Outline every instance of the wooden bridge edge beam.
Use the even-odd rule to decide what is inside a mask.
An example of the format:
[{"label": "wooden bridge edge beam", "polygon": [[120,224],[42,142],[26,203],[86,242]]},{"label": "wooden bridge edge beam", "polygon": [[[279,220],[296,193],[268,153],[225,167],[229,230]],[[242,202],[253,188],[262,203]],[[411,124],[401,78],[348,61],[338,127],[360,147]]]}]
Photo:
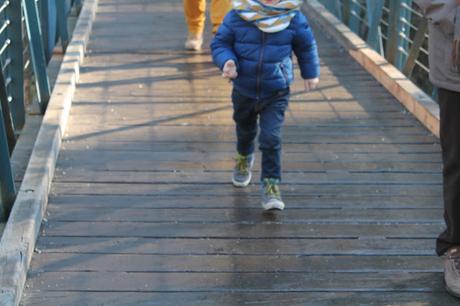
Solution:
[{"label": "wooden bridge edge beam", "polygon": [[418,87],[400,71],[383,57],[375,51],[363,40],[338,19],[316,0],[304,1],[303,11],[311,21],[315,22],[325,31],[329,34],[362,66],[380,83],[411,113],[432,133],[439,138],[439,106],[435,101]]},{"label": "wooden bridge edge beam", "polygon": [[0,241],[0,305],[19,305],[24,287],[28,270],[34,250],[44,213],[47,205],[49,189],[53,178],[56,163],[62,139],[66,126],[77,81],[79,77],[79,69],[82,62],[90,35],[97,8],[98,0],[85,0],[70,43],[64,56],[57,80],[51,96],[49,104],[41,125],[24,178],[2,237]]}]

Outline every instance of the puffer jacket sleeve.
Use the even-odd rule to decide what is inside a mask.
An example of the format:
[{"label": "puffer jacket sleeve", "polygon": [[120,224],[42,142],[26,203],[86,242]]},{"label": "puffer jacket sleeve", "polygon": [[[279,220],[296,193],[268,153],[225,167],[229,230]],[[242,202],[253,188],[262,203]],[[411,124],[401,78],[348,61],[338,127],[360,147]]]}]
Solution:
[{"label": "puffer jacket sleeve", "polygon": [[234,13],[232,10],[224,19],[211,43],[211,47],[213,62],[222,70],[225,64],[229,60],[233,60],[238,68],[238,62],[233,47],[235,38],[233,29],[232,28],[232,18]]},{"label": "puffer jacket sleeve", "polygon": [[460,9],[457,5],[456,0],[415,0],[416,3],[429,20],[434,24],[439,25],[440,29],[446,34],[450,35],[454,32],[456,37],[460,37]]},{"label": "puffer jacket sleeve", "polygon": [[303,79],[310,79],[317,78],[320,73],[319,57],[318,55],[317,44],[310,26],[306,18],[303,14],[299,12],[292,20],[295,33],[293,41],[293,50],[298,60],[298,63],[301,71],[301,75]]}]

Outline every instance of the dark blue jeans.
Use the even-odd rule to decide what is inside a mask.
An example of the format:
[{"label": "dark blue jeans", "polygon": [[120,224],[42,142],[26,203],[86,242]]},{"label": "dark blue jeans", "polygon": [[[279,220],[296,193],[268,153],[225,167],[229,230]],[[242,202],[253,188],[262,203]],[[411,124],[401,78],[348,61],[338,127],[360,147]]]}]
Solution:
[{"label": "dark blue jeans", "polygon": [[256,138],[259,124],[260,128],[259,141],[259,148],[262,153],[262,166],[261,179],[268,178],[275,178],[281,180],[281,152],[282,138],[281,131],[284,120],[285,111],[288,105],[289,95],[289,89],[276,92],[271,96],[267,98],[259,100],[244,96],[234,89],[232,93],[232,99],[234,111],[233,118],[236,124],[237,146],[237,150],[239,154],[244,155],[252,154],[254,151]]}]

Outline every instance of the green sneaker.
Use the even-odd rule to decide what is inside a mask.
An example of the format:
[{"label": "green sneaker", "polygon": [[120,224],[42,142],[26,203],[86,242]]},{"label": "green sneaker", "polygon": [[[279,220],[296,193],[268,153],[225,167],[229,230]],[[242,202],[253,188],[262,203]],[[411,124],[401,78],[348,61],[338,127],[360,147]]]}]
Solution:
[{"label": "green sneaker", "polygon": [[279,188],[279,179],[267,178],[263,179],[261,188],[262,194],[262,207],[266,210],[283,210],[285,206],[281,198],[281,194]]},{"label": "green sneaker", "polygon": [[236,163],[233,172],[232,178],[232,182],[235,187],[246,187],[250,183],[252,175],[251,171],[254,164],[254,154],[252,154],[245,156],[238,154],[235,158]]}]

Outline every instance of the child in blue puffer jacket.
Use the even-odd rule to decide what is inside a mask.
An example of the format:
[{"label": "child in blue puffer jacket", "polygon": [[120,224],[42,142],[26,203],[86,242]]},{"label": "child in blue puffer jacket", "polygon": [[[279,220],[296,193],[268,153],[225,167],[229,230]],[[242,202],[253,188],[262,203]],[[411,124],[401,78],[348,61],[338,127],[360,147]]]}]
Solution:
[{"label": "child in blue puffer jacket", "polygon": [[251,171],[254,161],[254,141],[260,124],[259,147],[262,153],[262,170],[261,174],[262,190],[262,205],[265,210],[285,209],[279,189],[279,183],[281,179],[281,129],[290,94],[289,87],[293,79],[292,50],[296,55],[306,91],[315,89],[319,81],[319,60],[316,42],[306,17],[299,11],[302,0],[233,0],[233,9],[226,16],[211,44],[212,54],[214,62],[223,72],[223,76],[233,81],[232,103],[234,109],[233,118],[236,124],[237,150],[236,164],[233,173],[232,181],[235,187],[245,187],[251,182]]}]

